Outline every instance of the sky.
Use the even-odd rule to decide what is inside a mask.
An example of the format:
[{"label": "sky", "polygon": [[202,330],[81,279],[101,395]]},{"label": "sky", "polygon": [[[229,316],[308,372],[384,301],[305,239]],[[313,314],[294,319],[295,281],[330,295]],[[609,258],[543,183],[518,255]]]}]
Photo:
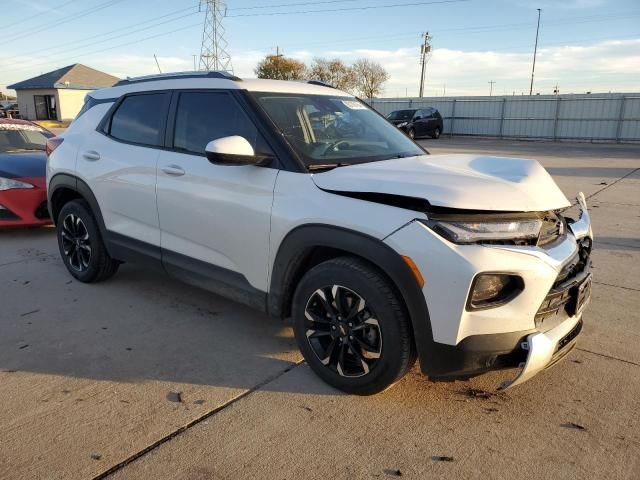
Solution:
[{"label": "sky", "polygon": [[[640,0],[265,0],[228,0],[223,24],[235,75],[252,78],[257,61],[279,48],[281,53],[309,63],[314,57],[339,58],[348,63],[365,56],[382,64],[390,74],[383,97],[417,96],[419,87],[421,32],[428,31],[432,37],[432,51],[426,67],[425,96],[484,95],[519,95],[529,91],[538,9],[542,9],[534,89],[534,93],[551,94],[557,85],[560,93],[640,92]],[[197,0],[1,0],[5,28],[0,49],[0,90],[8,93],[5,86],[73,63],[81,63],[120,77],[158,73],[154,53],[163,71],[193,70],[193,55],[200,53],[204,15]]]}]

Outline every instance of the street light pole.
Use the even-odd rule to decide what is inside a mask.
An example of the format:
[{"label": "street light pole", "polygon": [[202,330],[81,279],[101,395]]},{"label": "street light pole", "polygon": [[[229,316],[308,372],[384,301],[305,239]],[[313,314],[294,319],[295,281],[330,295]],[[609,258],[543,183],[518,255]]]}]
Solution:
[{"label": "street light pole", "polygon": [[537,50],[539,31],[540,22],[541,10],[540,8],[537,9],[538,13],[537,28],[536,33],[536,37],[534,51],[533,62],[531,78],[530,89],[530,95],[532,95],[534,76],[537,51]]}]

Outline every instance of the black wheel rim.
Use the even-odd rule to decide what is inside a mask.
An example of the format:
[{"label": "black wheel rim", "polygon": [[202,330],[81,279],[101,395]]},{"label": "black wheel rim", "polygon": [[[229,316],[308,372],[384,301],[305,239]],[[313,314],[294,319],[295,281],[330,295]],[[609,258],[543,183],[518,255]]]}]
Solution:
[{"label": "black wheel rim", "polygon": [[382,350],[382,333],[375,313],[362,297],[351,289],[337,285],[317,289],[308,299],[305,309],[305,334],[311,348],[318,359],[323,365],[344,377],[360,377],[366,375],[375,367],[381,356]]},{"label": "black wheel rim", "polygon": [[68,263],[74,271],[82,272],[86,271],[89,267],[92,252],[90,242],[89,234],[86,226],[79,216],[74,214],[70,214],[65,217],[62,223],[60,231],[63,252],[68,261]]}]

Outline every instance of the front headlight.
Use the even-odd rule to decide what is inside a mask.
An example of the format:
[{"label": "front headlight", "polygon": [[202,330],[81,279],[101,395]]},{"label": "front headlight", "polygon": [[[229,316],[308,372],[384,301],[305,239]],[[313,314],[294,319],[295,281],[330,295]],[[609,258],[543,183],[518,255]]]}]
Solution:
[{"label": "front headlight", "polygon": [[30,189],[35,187],[28,183],[2,177],[0,177],[0,191],[15,189]]},{"label": "front headlight", "polygon": [[398,124],[397,125],[398,128],[404,127],[408,125],[408,122],[402,122]]},{"label": "front headlight", "polygon": [[513,241],[534,240],[538,238],[543,223],[541,219],[535,218],[527,219],[491,220],[485,221],[431,220],[424,222],[440,235],[455,243],[474,243],[486,241]]}]

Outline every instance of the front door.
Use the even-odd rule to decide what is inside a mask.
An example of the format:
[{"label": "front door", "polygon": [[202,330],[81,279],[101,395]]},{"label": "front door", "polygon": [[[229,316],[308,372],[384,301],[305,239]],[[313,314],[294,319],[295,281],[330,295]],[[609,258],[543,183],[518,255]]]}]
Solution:
[{"label": "front door", "polygon": [[49,95],[35,95],[34,98],[36,117],[37,120],[57,120],[57,111],[56,100],[55,96]]},{"label": "front door", "polygon": [[250,286],[263,292],[267,291],[267,282],[270,222],[273,192],[278,170],[272,168],[249,165],[239,166],[214,165],[205,157],[205,146],[212,140],[233,135],[243,136],[251,143],[257,153],[270,154],[268,146],[233,95],[225,91],[184,91],[175,93],[174,125],[170,132],[172,149],[160,152],[158,164],[157,195],[163,263],[169,272],[178,275],[185,270],[197,271],[203,276],[234,287]]}]

